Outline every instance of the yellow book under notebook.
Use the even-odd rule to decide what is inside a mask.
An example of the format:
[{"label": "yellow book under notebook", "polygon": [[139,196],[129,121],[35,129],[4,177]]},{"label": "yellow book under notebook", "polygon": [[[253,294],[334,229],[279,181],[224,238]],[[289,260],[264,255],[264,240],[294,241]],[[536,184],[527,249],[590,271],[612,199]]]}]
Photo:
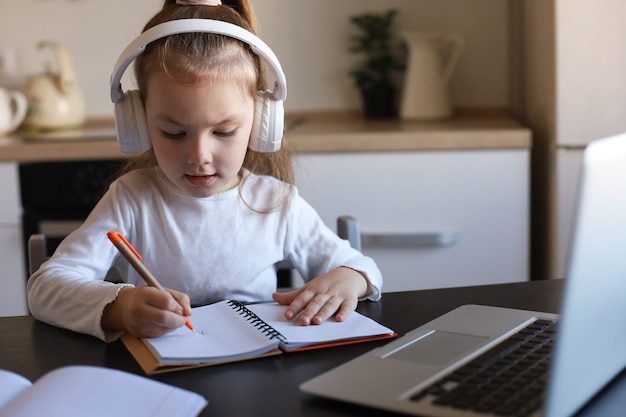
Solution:
[{"label": "yellow book under notebook", "polygon": [[320,325],[301,326],[296,319],[291,321],[284,318],[285,306],[274,303],[265,303],[245,305],[236,301],[227,300],[206,306],[194,308],[190,318],[196,332],[182,327],[164,336],[156,338],[137,338],[127,333],[122,336],[122,341],[140,365],[146,374],[165,372],[201,366],[206,366],[255,358],[287,352],[312,349],[391,338],[398,336],[394,331],[357,312],[353,312],[345,322],[338,322],[331,319]]}]

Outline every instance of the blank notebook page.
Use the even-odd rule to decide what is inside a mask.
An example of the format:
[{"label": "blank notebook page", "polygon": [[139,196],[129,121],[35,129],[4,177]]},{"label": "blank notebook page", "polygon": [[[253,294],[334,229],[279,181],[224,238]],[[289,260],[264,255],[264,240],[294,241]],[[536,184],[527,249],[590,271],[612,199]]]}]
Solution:
[{"label": "blank notebook page", "polygon": [[366,337],[381,334],[393,334],[392,330],[380,324],[375,321],[356,312],[352,312],[346,321],[338,322],[331,318],[320,325],[314,325],[304,326],[299,323],[297,318],[290,321],[283,316],[287,307],[273,303],[267,304],[254,304],[246,306],[284,336],[287,342],[286,345],[293,347],[302,344],[320,343]]},{"label": "blank notebook page", "polygon": [[206,400],[198,394],[132,374],[106,368],[83,366],[71,366],[58,369],[47,374],[38,380],[31,388],[24,391],[7,406],[0,411],[0,415],[8,417],[30,417],[42,415],[52,417],[184,417],[195,416],[206,406]]},{"label": "blank notebook page", "polygon": [[191,360],[195,359],[205,362],[212,358],[223,360],[263,353],[278,346],[277,340],[270,339],[252,326],[236,311],[226,302],[220,302],[215,304],[194,308],[190,319],[198,334],[183,326],[173,332],[159,338],[143,339],[152,352],[164,363],[176,363],[178,359]]}]

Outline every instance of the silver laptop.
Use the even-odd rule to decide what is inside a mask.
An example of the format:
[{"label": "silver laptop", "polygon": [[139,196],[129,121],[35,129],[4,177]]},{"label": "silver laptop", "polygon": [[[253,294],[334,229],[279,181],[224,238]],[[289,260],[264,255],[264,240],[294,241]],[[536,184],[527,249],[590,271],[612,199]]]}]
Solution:
[{"label": "silver laptop", "polygon": [[[626,311],[626,133],[592,142],[585,150],[574,239],[569,260],[569,269],[560,317],[554,314],[474,305],[462,306],[414,330],[382,347],[369,352],[302,384],[301,391],[324,397],[413,415],[450,417],[496,415],[492,408],[499,407],[499,416],[515,413],[550,417],[569,416],[579,409],[626,366],[626,332],[624,328]],[[529,392],[523,382],[543,373],[544,382],[531,382]],[[526,402],[509,404],[501,399],[515,401],[518,393],[526,395]],[[524,371],[527,376],[517,377],[513,373]]]}]

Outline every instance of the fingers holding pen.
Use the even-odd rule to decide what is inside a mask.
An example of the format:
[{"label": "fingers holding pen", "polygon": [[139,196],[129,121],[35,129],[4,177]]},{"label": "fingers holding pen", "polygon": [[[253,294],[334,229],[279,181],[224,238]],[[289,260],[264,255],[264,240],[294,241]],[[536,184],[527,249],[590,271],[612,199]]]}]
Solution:
[{"label": "fingers holding pen", "polygon": [[[126,305],[124,317],[125,326],[126,330],[139,337],[156,337],[161,336],[178,328],[184,325],[186,320],[185,311],[190,314],[190,310],[187,297],[187,302],[185,306],[180,305],[186,300],[179,292],[175,297],[170,291],[164,291],[148,286],[135,287],[125,302]],[[176,297],[182,301],[182,303],[178,302]]]},{"label": "fingers holding pen", "polygon": [[183,308],[181,314],[187,317],[192,315],[192,313],[190,300],[188,295],[185,293],[170,289],[165,289],[168,293],[172,295],[178,305]]},{"label": "fingers holding pen", "polygon": [[[130,317],[121,317],[125,324],[122,328],[130,331],[137,335],[144,333],[156,335],[161,335],[185,324],[192,330],[193,327],[187,318],[191,313],[189,298],[182,293],[172,290],[164,289],[158,281],[142,262],[142,258],[125,237],[119,232],[111,230],[106,234],[111,242],[120,252],[143,279],[149,287],[135,287],[132,293],[133,297],[126,298],[127,301],[131,301],[131,305],[120,303],[120,305],[129,307]],[[110,324],[109,315],[112,309],[105,309],[104,316],[102,321],[104,325]],[[144,321],[148,328],[144,330],[136,326]],[[131,295],[130,290],[123,289],[120,294],[126,290],[126,295]]]}]

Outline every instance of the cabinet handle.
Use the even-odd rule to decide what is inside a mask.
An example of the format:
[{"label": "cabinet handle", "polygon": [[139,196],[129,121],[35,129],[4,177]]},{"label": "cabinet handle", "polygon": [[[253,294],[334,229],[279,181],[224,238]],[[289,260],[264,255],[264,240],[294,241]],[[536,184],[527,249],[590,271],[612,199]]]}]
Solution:
[{"label": "cabinet handle", "polygon": [[81,226],[83,222],[82,220],[41,220],[38,225],[39,233],[46,235],[47,238],[63,238]]},{"label": "cabinet handle", "polygon": [[454,245],[458,239],[458,233],[455,231],[448,231],[446,232],[434,232],[412,233],[362,233],[361,238],[361,242],[363,246],[405,247],[442,247]]}]

